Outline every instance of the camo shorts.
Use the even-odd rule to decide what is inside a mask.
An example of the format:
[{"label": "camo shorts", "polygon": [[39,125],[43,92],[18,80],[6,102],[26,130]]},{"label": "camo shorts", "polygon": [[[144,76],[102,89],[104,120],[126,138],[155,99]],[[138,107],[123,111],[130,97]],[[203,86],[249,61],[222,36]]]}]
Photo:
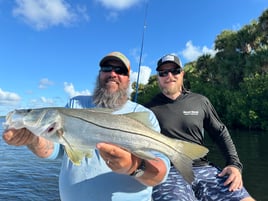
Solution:
[{"label": "camo shorts", "polygon": [[243,188],[237,191],[231,192],[228,190],[228,186],[224,186],[223,184],[227,177],[218,177],[217,175],[221,170],[211,165],[205,165],[207,166],[193,167],[195,178],[194,182],[190,185],[185,181],[173,166],[171,166],[170,172],[166,181],[166,182],[154,187],[153,192],[153,200],[156,201],[227,201],[225,200],[234,201],[239,201],[242,199],[250,196],[248,192]]}]

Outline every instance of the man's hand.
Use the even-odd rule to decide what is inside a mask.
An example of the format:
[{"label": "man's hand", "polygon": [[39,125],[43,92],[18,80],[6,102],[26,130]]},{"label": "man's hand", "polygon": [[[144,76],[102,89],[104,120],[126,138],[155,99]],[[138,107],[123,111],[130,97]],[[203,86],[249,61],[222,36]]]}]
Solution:
[{"label": "man's hand", "polygon": [[104,143],[99,143],[98,142],[97,147],[103,159],[110,168],[115,172],[128,175],[135,171],[136,169],[139,165],[141,161],[142,160],[138,158],[129,152],[115,145]]},{"label": "man's hand", "polygon": [[[101,156],[108,166],[115,172],[123,174],[129,175],[132,173],[140,166],[142,159],[139,158],[126,150],[115,145],[104,143],[98,143],[97,145],[97,149],[98,149]],[[152,160],[145,160],[145,169],[144,174],[140,177],[135,177],[138,181],[145,185],[150,186],[154,186],[160,183],[164,178],[168,171],[164,162],[158,158],[156,158]]]},{"label": "man's hand", "polygon": [[23,129],[13,129],[5,130],[3,133],[3,138],[7,144],[16,146],[20,146],[24,145],[28,147],[33,153],[42,158],[46,158],[50,156],[53,152],[54,148],[54,143],[46,139],[35,135],[25,128],[21,128]]},{"label": "man's hand", "polygon": [[233,166],[226,166],[218,176],[222,177],[226,175],[230,175],[229,176],[224,183],[224,186],[230,185],[229,190],[230,191],[235,191],[241,189],[243,186],[242,176],[241,173],[238,168],[237,168]]},{"label": "man's hand", "polygon": [[19,130],[13,129],[5,130],[2,137],[4,137],[3,138],[7,144],[16,146],[27,145],[33,144],[37,139],[38,137],[33,134],[28,130],[24,128],[20,129],[17,129]]}]

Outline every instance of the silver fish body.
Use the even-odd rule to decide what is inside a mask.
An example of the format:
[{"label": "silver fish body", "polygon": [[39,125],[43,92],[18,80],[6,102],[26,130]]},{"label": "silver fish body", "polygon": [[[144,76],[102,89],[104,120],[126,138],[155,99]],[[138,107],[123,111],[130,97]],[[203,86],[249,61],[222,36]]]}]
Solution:
[{"label": "silver fish body", "polygon": [[105,142],[117,145],[129,151],[139,157],[148,160],[156,158],[150,151],[157,151],[166,155],[181,174],[190,184],[193,180],[192,163],[194,159],[200,158],[208,153],[208,149],[202,146],[184,141],[174,139],[167,137],[160,133],[153,130],[150,126],[148,112],[138,112],[123,114],[113,114],[105,110],[95,109],[74,109],[58,107],[54,108],[27,109],[15,110],[9,113],[6,117],[6,121],[4,124],[5,129],[16,128],[14,129],[26,128],[34,134],[45,138],[51,141],[59,143],[65,146],[66,153],[70,159],[74,164],[79,165],[84,156],[90,157],[90,151],[95,148],[96,144],[100,142]]}]

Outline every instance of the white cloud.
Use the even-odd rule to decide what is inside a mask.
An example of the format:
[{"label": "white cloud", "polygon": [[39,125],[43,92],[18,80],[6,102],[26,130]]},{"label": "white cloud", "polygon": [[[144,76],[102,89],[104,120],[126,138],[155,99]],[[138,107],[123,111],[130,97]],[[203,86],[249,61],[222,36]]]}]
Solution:
[{"label": "white cloud", "polygon": [[[146,66],[141,66],[140,70],[139,83],[143,84],[147,84],[149,80],[151,73],[152,70],[150,70],[152,69]],[[131,72],[130,78],[131,82],[131,83],[136,82],[137,82],[138,74],[138,72]]]},{"label": "white cloud", "polygon": [[109,10],[111,10],[107,13],[106,14],[106,19],[110,21],[115,21],[117,20],[119,15],[118,12],[129,8],[141,2],[142,3],[144,2],[141,0],[95,0],[98,2],[104,7]]},{"label": "white cloud", "polygon": [[51,81],[47,79],[49,78],[44,78],[40,80],[39,83],[39,88],[42,89],[47,88],[47,87],[52,85],[55,84]]},{"label": "white cloud", "polygon": [[236,24],[232,26],[232,30],[235,31],[239,31],[237,30],[241,29],[241,25],[240,24]]},{"label": "white cloud", "polygon": [[49,105],[53,105],[54,104],[54,100],[52,99],[47,98],[43,97],[39,98],[41,99],[42,103],[49,104]]},{"label": "white cloud", "polygon": [[0,87],[0,106],[11,105],[15,105],[19,103],[21,99],[21,97],[15,93],[6,91],[3,91]]},{"label": "white cloud", "polygon": [[128,8],[140,2],[144,2],[140,0],[97,0],[97,2],[99,2],[105,7],[108,9],[119,10],[123,10]]},{"label": "white cloud", "polygon": [[45,107],[56,106],[57,104],[54,99],[48,98],[42,96],[42,97],[35,99],[30,99],[27,103],[23,104],[25,105],[24,108],[26,107],[27,108],[38,108]]},{"label": "white cloud", "polygon": [[89,90],[86,90],[88,89],[78,92],[80,91],[75,91],[75,89],[72,83],[70,83],[64,82],[64,91],[68,94],[70,98],[78,95],[89,95],[91,94]]},{"label": "white cloud", "polygon": [[213,48],[211,49],[206,46],[204,46],[201,48],[198,46],[194,46],[192,42],[193,41],[189,41],[186,43],[186,47],[182,52],[182,54],[185,59],[189,61],[193,61],[197,59],[202,55],[207,54],[209,54],[213,56],[217,53],[216,52]]},{"label": "white cloud", "polygon": [[140,54],[141,52],[141,49],[139,48],[134,48],[130,50],[130,54],[133,58],[134,56],[134,59],[136,63],[140,63],[141,62],[142,64],[147,57],[147,55],[144,51],[141,56]]},{"label": "white cloud", "polygon": [[42,30],[47,28],[51,26],[56,26],[61,24],[66,25],[70,24],[76,20],[79,14],[83,14],[82,15],[86,20],[88,17],[86,14],[86,8],[82,6],[78,6],[76,11],[71,9],[71,6],[63,0],[16,0],[16,6],[13,10],[13,15],[17,17],[21,18],[27,23],[34,27],[38,30]]},{"label": "white cloud", "polygon": [[33,108],[50,107],[61,107],[65,105],[66,104],[66,100],[64,100],[60,97],[46,98],[48,97],[41,96],[41,97],[29,99],[27,102],[24,103],[19,107],[24,108]]},{"label": "white cloud", "polygon": [[91,20],[90,19],[90,16],[88,14],[87,7],[84,5],[78,5],[76,6],[77,14],[78,14],[82,16],[82,18],[86,20],[87,21]]},{"label": "white cloud", "polygon": [[105,20],[112,21],[116,21],[117,20],[119,15],[118,12],[110,11],[112,12],[107,13],[105,18],[107,19]]},{"label": "white cloud", "polygon": [[[141,66],[140,70],[140,74],[138,83],[140,84],[144,84],[144,85],[148,83],[151,73],[152,69],[146,66]],[[137,82],[138,72],[133,72],[131,71],[130,77],[130,81],[129,94],[130,94],[135,90],[131,88],[133,82]]]}]

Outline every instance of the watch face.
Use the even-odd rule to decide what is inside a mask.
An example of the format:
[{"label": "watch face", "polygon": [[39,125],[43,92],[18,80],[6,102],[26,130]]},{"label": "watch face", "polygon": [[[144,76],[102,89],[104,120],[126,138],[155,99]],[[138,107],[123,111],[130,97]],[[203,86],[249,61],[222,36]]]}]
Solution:
[{"label": "watch face", "polygon": [[140,169],[138,169],[135,171],[135,175],[133,176],[137,177],[141,177],[144,173],[144,170]]},{"label": "watch face", "polygon": [[140,177],[144,174],[145,168],[145,160],[142,159],[141,163],[137,169],[131,174],[129,175],[132,176],[136,177]]}]

